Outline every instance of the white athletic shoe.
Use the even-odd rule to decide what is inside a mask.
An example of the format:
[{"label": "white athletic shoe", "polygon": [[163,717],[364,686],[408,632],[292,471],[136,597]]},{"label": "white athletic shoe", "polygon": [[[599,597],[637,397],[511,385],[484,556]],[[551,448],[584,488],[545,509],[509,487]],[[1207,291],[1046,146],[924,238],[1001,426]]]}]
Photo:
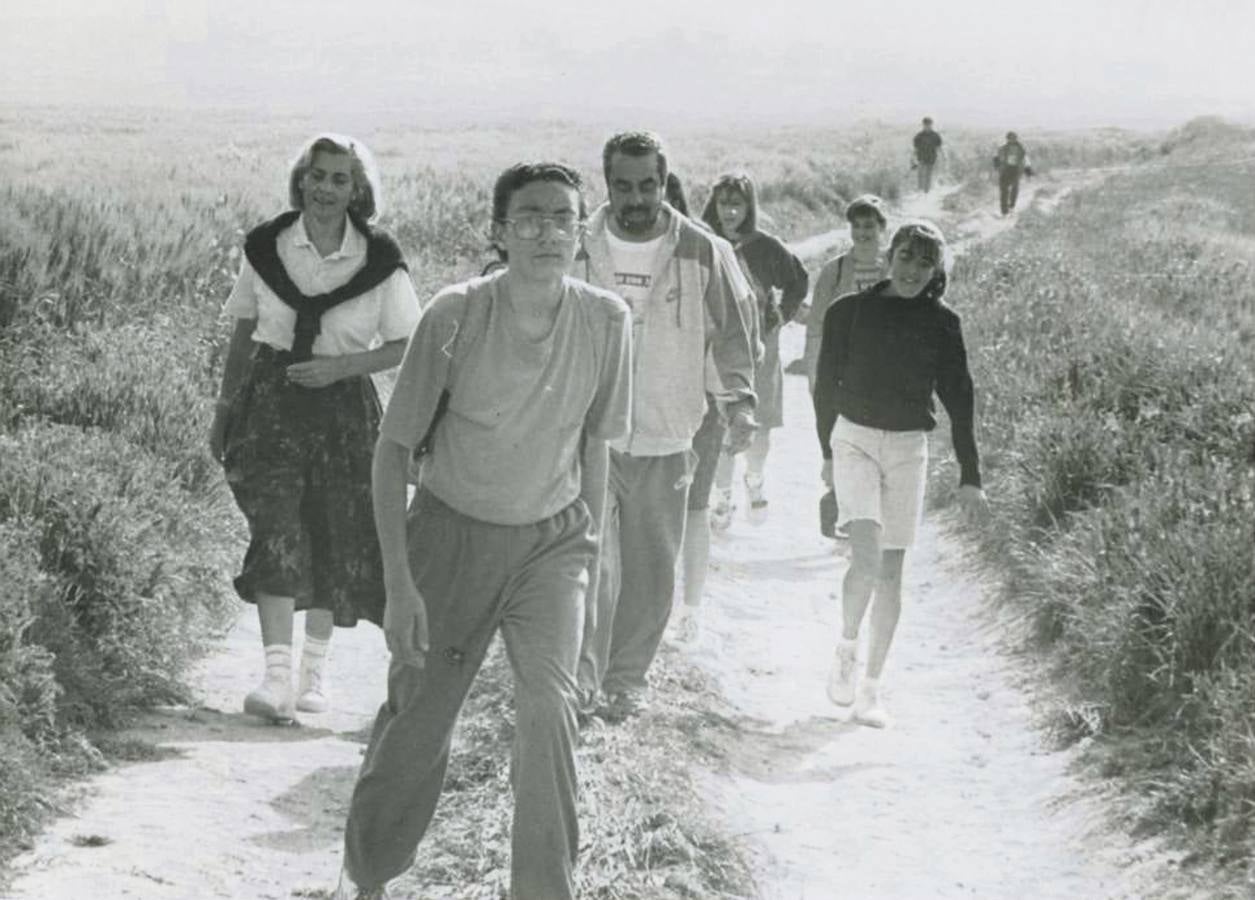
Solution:
[{"label": "white athletic shoe", "polygon": [[764,479],[760,476],[754,476],[747,472],[744,479],[746,487],[750,508],[752,510],[761,510],[767,507],[768,503],[764,491]]},{"label": "white athletic shoe", "polygon": [[676,618],[675,635],[675,642],[682,646],[691,647],[699,642],[701,634],[701,607],[692,607],[682,604]]},{"label": "white athletic shoe", "polygon": [[715,489],[714,494],[714,502],[711,506],[709,514],[710,527],[713,532],[724,532],[731,524],[734,508],[732,500],[731,490]]},{"label": "white athletic shoe", "polygon": [[857,643],[840,640],[838,644],[834,656],[833,664],[827,687],[828,698],[834,703],[841,706],[849,706],[855,701],[855,690],[857,675]]},{"label": "white athletic shoe", "polygon": [[244,701],[244,712],[273,722],[289,722],[293,720],[295,711],[292,687],[289,679],[282,680],[268,675],[259,687],[248,694]]},{"label": "white athletic shoe", "polygon": [[329,708],[329,693],[327,689],[325,678],[325,665],[321,663],[317,664],[311,664],[303,660],[300,669],[298,692],[295,706],[298,711],[314,713],[323,713]]},{"label": "white athletic shoe", "polygon": [[877,728],[887,728],[891,723],[891,718],[880,700],[878,686],[873,683],[871,679],[866,679],[858,688],[853,719],[861,724]]}]

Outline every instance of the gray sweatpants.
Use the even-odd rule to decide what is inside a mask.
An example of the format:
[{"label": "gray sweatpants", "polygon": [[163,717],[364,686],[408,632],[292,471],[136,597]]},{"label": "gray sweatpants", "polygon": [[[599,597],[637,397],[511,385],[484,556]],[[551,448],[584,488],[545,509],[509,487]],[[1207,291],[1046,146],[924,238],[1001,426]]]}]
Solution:
[{"label": "gray sweatpants", "polygon": [[512,897],[518,900],[563,900],[574,897],[573,867],[578,848],[575,691],[588,568],[594,549],[587,507],[579,500],[548,520],[521,526],[492,525],[460,514],[429,493],[421,491],[410,508],[408,542],[411,569],[427,609],[431,650],[423,670],[394,663],[389,670],[387,700],[380,708],[352,797],[345,838],[345,867],[356,883],[373,886],[399,875],[413,864],[416,849],[432,818],[446,771],[454,722],[496,631],[501,630],[513,672],[516,727],[512,772],[515,808],[512,836]]},{"label": "gray sweatpants", "polygon": [[646,687],[646,674],[657,652],[671,611],[675,579],[675,565],[683,538],[689,484],[696,460],[692,450],[655,458],[633,456],[611,451],[598,595],[588,606],[592,622],[586,622],[584,645],[579,664],[579,683],[582,691],[603,689],[607,694]]}]

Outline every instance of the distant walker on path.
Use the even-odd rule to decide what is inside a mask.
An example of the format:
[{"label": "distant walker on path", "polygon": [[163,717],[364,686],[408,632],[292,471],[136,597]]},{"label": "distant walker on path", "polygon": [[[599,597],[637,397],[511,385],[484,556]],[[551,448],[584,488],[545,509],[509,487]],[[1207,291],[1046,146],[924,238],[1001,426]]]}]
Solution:
[{"label": "distant walker on path", "polygon": [[997,150],[993,163],[999,177],[1000,210],[1004,217],[1015,209],[1018,199],[1019,186],[1022,175],[1032,176],[1032,171],[1027,152],[1015,131],[1009,131],[1006,136],[1006,142]]},{"label": "distant walker on path", "polygon": [[922,129],[913,137],[914,166],[917,172],[917,185],[920,192],[927,193],[931,190],[934,168],[937,163],[943,143],[941,135],[933,129],[933,119],[925,116],[922,120]]}]

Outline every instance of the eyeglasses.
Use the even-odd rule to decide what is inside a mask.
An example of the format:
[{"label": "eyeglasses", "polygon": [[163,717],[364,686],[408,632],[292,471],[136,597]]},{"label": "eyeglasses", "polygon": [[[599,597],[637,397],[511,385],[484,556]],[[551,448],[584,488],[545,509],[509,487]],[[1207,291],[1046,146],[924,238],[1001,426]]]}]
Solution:
[{"label": "eyeglasses", "polygon": [[562,238],[575,237],[583,231],[585,223],[574,214],[568,213],[555,215],[527,214],[512,218],[499,220],[510,225],[514,237],[521,240],[535,240],[541,238],[547,223],[555,236]]}]

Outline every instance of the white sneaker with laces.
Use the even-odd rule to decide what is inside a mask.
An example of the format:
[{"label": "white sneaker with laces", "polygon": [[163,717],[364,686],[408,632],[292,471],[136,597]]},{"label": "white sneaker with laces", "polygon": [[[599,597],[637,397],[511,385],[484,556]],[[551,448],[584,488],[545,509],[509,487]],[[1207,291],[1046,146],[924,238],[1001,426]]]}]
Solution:
[{"label": "white sneaker with laces", "polygon": [[854,714],[854,719],[861,724],[877,728],[887,728],[891,723],[891,718],[879,698],[878,679],[865,678],[858,688]]},{"label": "white sneaker with laces", "polygon": [[259,687],[248,694],[244,702],[244,713],[275,722],[288,722],[293,720],[295,711],[293,693],[290,679],[281,679],[269,673]]},{"label": "white sneaker with laces", "polygon": [[324,713],[329,707],[329,693],[326,688],[324,665],[303,660],[300,668],[298,694],[296,701],[296,710],[314,713]]},{"label": "white sneaker with laces", "polygon": [[849,706],[854,703],[857,674],[857,641],[839,639],[835,653],[832,668],[827,687],[828,697],[833,703],[842,706]]}]

